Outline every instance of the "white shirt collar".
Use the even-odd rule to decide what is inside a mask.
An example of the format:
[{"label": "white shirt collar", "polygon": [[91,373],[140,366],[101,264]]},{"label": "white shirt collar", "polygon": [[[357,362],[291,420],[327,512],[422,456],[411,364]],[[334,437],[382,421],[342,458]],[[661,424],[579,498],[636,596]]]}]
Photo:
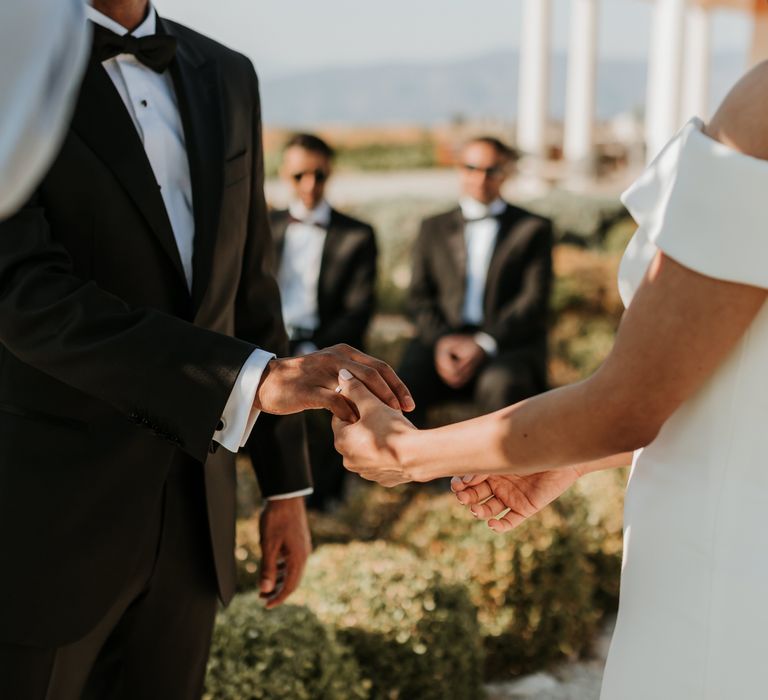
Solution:
[{"label": "white shirt collar", "polygon": [[469,197],[462,197],[459,202],[462,213],[465,219],[472,220],[498,216],[506,209],[507,205],[503,199],[499,198],[487,205]]},{"label": "white shirt collar", "polygon": [[157,15],[154,6],[150,4],[147,16],[143,22],[132,32],[111,18],[90,6],[86,8],[87,18],[93,22],[121,36],[131,33],[134,37],[139,38],[155,35],[157,26]]},{"label": "white shirt collar", "polygon": [[299,200],[294,200],[289,207],[289,212],[291,216],[305,223],[318,225],[325,228],[329,225],[331,217],[331,208],[329,203],[325,200],[321,201],[314,209],[310,210]]}]

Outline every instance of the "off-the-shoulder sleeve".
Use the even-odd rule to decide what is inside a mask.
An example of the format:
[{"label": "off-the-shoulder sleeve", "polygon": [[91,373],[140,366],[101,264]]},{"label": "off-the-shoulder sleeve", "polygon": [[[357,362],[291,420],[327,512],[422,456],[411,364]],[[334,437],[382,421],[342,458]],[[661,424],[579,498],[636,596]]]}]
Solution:
[{"label": "off-the-shoulder sleeve", "polygon": [[703,122],[693,118],[665,148],[634,184],[622,196],[622,201],[640,228],[641,236],[678,262],[700,273],[714,278],[768,288],[768,162],[742,154],[712,139],[703,133]]}]

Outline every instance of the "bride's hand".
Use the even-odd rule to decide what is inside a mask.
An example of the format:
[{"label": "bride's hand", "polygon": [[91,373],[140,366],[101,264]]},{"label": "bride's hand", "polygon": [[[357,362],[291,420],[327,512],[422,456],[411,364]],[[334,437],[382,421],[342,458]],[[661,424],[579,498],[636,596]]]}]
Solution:
[{"label": "bride's hand", "polygon": [[398,446],[404,436],[414,433],[416,429],[400,412],[389,407],[370,392],[365,385],[343,369],[339,375],[339,391],[355,407],[360,417],[356,422],[344,421],[334,416],[333,423],[336,449],[344,456],[344,467],[364,478],[388,487],[392,487],[412,480],[404,466]]},{"label": "bride's hand", "polygon": [[488,524],[494,531],[502,533],[510,531],[553,501],[571,486],[579,476],[575,467],[551,470],[525,476],[511,475],[483,475],[461,478],[455,476],[451,483],[451,487],[460,503],[468,507],[477,518],[488,520]]}]

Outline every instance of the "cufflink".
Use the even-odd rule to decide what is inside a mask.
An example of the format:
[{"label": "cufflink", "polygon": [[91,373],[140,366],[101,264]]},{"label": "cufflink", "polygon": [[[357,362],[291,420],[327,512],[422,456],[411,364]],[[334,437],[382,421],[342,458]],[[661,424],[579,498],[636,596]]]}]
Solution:
[{"label": "cufflink", "polygon": [[225,421],[222,418],[218,423],[216,429],[217,432],[221,432],[225,429],[226,425]]}]

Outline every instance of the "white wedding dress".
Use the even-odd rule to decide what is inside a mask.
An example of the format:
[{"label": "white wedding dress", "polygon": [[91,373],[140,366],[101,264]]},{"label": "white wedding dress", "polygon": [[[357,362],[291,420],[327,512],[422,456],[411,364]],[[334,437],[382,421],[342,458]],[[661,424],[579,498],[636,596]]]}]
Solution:
[{"label": "white wedding dress", "polygon": [[[768,309],[765,305],[733,352],[699,390],[667,422],[655,441],[635,456],[625,504],[625,546],[619,614],[605,673],[601,700],[734,700],[768,698]],[[704,135],[701,120],[692,119],[621,198],[640,227],[625,253],[620,270],[620,291],[627,306],[653,256],[659,249],[686,267],[713,278],[768,288],[768,162],[742,155]]]}]

